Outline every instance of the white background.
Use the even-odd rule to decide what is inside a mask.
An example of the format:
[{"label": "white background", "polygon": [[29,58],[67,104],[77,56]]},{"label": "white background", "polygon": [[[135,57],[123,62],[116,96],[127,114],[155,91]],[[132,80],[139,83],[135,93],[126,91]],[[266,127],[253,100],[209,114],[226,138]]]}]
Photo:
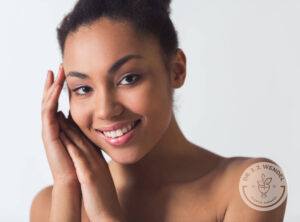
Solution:
[{"label": "white background", "polygon": [[[186,1],[174,0],[172,4],[172,17],[179,33],[180,47],[185,51],[187,58],[187,77],[186,84],[176,92],[177,104],[177,116],[181,127],[187,137],[195,143],[223,156],[246,156],[271,158],[281,166],[287,179],[289,192],[285,221],[295,222],[300,220],[299,204],[300,182],[299,176],[300,120],[300,89],[299,85],[300,61],[300,1],[296,0],[192,0]],[[0,138],[0,174],[1,178],[0,201],[0,221],[28,221],[31,202],[35,194],[44,187],[53,182],[44,151],[41,136],[40,108],[43,85],[47,70],[52,68],[56,72],[61,59],[56,38],[56,28],[63,16],[74,5],[74,0],[54,0],[8,1],[0,0],[0,25],[1,29],[0,42],[1,93]],[[67,98],[65,93],[60,100],[60,108],[67,109]]]}]

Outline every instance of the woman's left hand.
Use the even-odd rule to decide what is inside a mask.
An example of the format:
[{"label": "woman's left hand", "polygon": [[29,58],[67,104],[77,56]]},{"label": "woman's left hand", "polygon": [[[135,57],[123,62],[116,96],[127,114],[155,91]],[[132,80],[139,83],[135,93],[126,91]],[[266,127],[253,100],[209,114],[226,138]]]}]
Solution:
[{"label": "woman's left hand", "polygon": [[107,218],[116,220],[121,222],[122,218],[121,207],[119,203],[115,186],[107,163],[102,154],[100,149],[85,136],[73,120],[69,112],[68,120],[62,116],[59,120],[59,122],[61,129],[60,137],[69,153],[73,161],[81,188],[84,206],[90,221],[106,221]]}]

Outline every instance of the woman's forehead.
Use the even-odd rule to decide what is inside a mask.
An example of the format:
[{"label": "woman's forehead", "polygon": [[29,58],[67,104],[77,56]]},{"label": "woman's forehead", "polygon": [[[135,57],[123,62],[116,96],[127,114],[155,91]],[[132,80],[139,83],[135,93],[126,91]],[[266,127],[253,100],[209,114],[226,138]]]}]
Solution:
[{"label": "woman's forehead", "polygon": [[106,19],[104,20],[98,20],[94,22],[88,26],[81,26],[74,32],[69,34],[66,39],[65,46],[65,50],[67,53],[71,50],[73,54],[77,51],[81,51],[86,50],[94,53],[96,52],[100,52],[104,54],[109,54],[114,52],[123,51],[131,51],[139,49],[144,48],[150,45],[153,47],[153,37],[149,35],[143,34],[138,34],[130,23],[126,22],[119,22]]},{"label": "woman's forehead", "polygon": [[67,66],[72,66],[82,64],[90,67],[96,64],[102,63],[105,64],[111,64],[116,61],[124,55],[133,54],[142,56],[145,60],[152,61],[159,58],[158,54],[160,50],[158,46],[158,42],[152,36],[146,36],[142,38],[134,34],[135,32],[131,30],[133,28],[125,28],[129,26],[127,24],[115,22],[103,22],[103,27],[101,21],[88,27],[81,27],[76,32],[69,35],[66,40],[64,54],[64,64]]},{"label": "woman's forehead", "polygon": [[98,22],[95,24],[87,27],[83,26],[79,28],[76,32],[69,34],[66,39],[65,46],[65,50],[64,57],[67,56],[74,55],[79,56],[86,52],[93,54],[98,54],[109,55],[115,53],[119,55],[128,52],[138,51],[151,52],[156,46],[157,42],[155,38],[149,35],[141,35],[136,33],[133,28],[129,25],[124,23],[112,22]]}]

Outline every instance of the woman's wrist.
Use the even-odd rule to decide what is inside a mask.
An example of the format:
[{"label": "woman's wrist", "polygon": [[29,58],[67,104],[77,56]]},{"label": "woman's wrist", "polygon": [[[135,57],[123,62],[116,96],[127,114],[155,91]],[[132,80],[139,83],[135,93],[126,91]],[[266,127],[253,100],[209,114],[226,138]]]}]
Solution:
[{"label": "woman's wrist", "polygon": [[81,217],[81,194],[80,189],[77,185],[65,183],[53,183],[52,196],[50,215],[50,221],[66,221],[79,222]]},{"label": "woman's wrist", "polygon": [[59,180],[54,180],[53,187],[69,187],[70,189],[79,190],[80,190],[80,184],[78,180],[77,181],[73,180],[70,180],[63,179]]}]

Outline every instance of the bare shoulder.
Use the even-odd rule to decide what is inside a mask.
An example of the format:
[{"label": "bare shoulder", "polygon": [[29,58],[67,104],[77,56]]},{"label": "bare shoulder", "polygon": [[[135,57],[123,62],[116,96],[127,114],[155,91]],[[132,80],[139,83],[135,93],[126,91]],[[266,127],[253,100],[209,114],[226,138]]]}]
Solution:
[{"label": "bare shoulder", "polygon": [[48,186],[40,190],[34,197],[31,204],[30,215],[30,222],[34,222],[47,221],[49,217],[50,209],[51,205],[51,201],[52,187],[54,186],[50,185],[52,186]]},{"label": "bare shoulder", "polygon": [[[274,161],[268,158],[262,157],[242,157],[238,156],[238,157],[227,158],[223,161],[221,169],[222,170],[221,177],[222,184],[220,189],[224,197],[222,197],[225,202],[226,209],[224,211],[221,221],[228,222],[242,221],[247,222],[261,222],[265,221],[282,222],[284,217],[287,199],[283,194],[286,194],[286,190],[280,188],[282,184],[276,184],[276,177],[279,176],[285,180],[283,173],[279,165]],[[283,199],[269,204],[263,204],[267,202],[268,197],[271,202],[271,193],[278,197],[282,195]],[[275,178],[268,177],[268,170],[272,171],[278,175],[273,177]],[[272,192],[267,192],[272,189]]]}]

